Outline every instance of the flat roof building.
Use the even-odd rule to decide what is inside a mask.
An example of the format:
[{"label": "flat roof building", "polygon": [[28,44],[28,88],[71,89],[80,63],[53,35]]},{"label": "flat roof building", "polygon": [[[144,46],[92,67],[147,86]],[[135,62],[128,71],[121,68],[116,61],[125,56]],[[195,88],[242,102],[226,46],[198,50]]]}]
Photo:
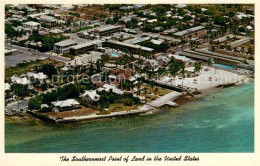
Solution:
[{"label": "flat roof building", "polygon": [[149,53],[153,53],[154,49],[146,47],[144,47],[137,45],[129,44],[122,42],[112,40],[108,40],[110,41],[107,41],[103,43],[104,47],[110,47],[122,50],[128,52],[133,53],[137,53],[141,51],[142,52]]},{"label": "flat roof building", "polygon": [[187,39],[189,38],[190,35],[192,38],[196,37],[196,39],[197,39],[207,34],[205,33],[208,31],[206,31],[204,26],[197,26],[192,28],[191,28],[181,31],[174,33],[174,36],[179,37],[183,37]]},{"label": "flat roof building", "polygon": [[101,43],[101,41],[91,41],[93,42],[89,42],[73,46],[70,48],[70,53],[74,55],[89,52],[87,51],[91,51],[98,47],[99,43]]},{"label": "flat roof building", "polygon": [[40,23],[43,24],[44,24],[48,27],[52,27],[56,25],[57,21],[55,17],[50,16],[46,15],[42,15],[40,18]]},{"label": "flat roof building", "polygon": [[59,53],[63,53],[69,51],[70,47],[78,44],[76,43],[78,42],[69,39],[67,40],[65,40],[54,44],[54,52]]},{"label": "flat roof building", "polygon": [[121,26],[117,26],[112,25],[108,26],[95,29],[94,32],[96,35],[103,36],[109,34],[114,33],[118,31],[123,27]]}]

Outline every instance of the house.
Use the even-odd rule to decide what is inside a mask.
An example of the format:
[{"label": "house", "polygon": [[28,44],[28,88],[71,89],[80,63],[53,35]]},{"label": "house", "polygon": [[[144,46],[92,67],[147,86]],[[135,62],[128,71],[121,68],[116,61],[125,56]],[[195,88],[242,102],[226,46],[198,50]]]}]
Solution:
[{"label": "house", "polygon": [[133,6],[123,6],[118,9],[122,10],[129,10],[133,9]]},{"label": "house", "polygon": [[5,91],[11,90],[11,87],[9,83],[5,83]]},{"label": "house", "polygon": [[49,33],[55,35],[62,34],[64,32],[62,30],[58,29],[54,29],[50,31],[49,32]]},{"label": "house", "polygon": [[56,26],[57,21],[55,17],[50,16],[46,15],[41,15],[41,17],[39,19],[41,24],[43,25],[44,23],[47,27],[51,27]]},{"label": "house", "polygon": [[99,101],[100,97],[100,95],[98,95],[96,90],[90,91],[86,90],[88,91],[84,91],[86,92],[80,96],[85,99],[86,99],[87,102],[95,102]]},{"label": "house", "polygon": [[105,91],[109,92],[110,90],[114,93],[118,94],[119,95],[123,95],[124,93],[124,92],[112,85],[106,84],[104,84],[103,88],[105,88]]},{"label": "house", "polygon": [[163,55],[160,55],[156,57],[157,62],[158,60],[159,65],[163,66],[167,66],[170,61],[171,60],[167,57]]},{"label": "house", "polygon": [[48,105],[46,104],[41,104],[41,109],[46,108],[48,108]]},{"label": "house", "polygon": [[57,109],[55,110],[59,109],[58,110],[72,109],[76,107],[79,107],[80,105],[80,103],[74,99],[65,99],[67,100],[59,101],[51,102],[51,104]]},{"label": "house", "polygon": [[148,70],[152,70],[156,71],[160,66],[157,60],[153,59],[146,59],[146,61],[144,63],[144,67],[148,68]]},{"label": "house", "polygon": [[157,27],[155,27],[154,30],[159,31],[163,29],[163,27],[159,26]]},{"label": "house", "polygon": [[250,31],[251,29],[252,31],[253,27],[249,25],[245,28]]},{"label": "house", "polygon": [[150,15],[153,16],[157,16],[156,12],[151,12]]},{"label": "house", "polygon": [[63,73],[69,70],[70,69],[66,66],[65,66],[60,69],[62,73]]},{"label": "house", "polygon": [[36,79],[33,77],[37,74],[33,72],[29,72],[26,74],[26,78],[32,82],[34,81],[32,80]]},{"label": "house", "polygon": [[37,73],[37,74],[33,72],[29,72],[26,74],[26,78],[32,82],[37,79],[42,82],[43,81],[46,79],[47,79],[47,75],[46,75],[41,72]]},{"label": "house", "polygon": [[45,78],[46,80],[48,76],[43,73],[44,72],[40,72],[36,74],[35,77],[37,79],[41,81],[45,80]]},{"label": "house", "polygon": [[69,49],[73,46],[77,45],[77,42],[69,39],[67,40],[65,40],[54,44],[54,52],[58,53],[62,53],[62,54],[69,51]]},{"label": "house", "polygon": [[87,30],[83,30],[85,31],[81,31],[77,33],[78,36],[82,38],[89,38],[90,36],[89,31]]},{"label": "house", "polygon": [[202,13],[203,12],[209,10],[205,8],[201,8]]},{"label": "house", "polygon": [[149,19],[147,18],[143,17],[145,18],[141,18],[140,21],[147,21]]},{"label": "house", "polygon": [[29,80],[25,77],[20,78],[16,76],[12,76],[11,79],[12,83],[22,84],[25,85],[29,85],[30,84],[30,80]]},{"label": "house", "polygon": [[163,43],[165,41],[163,40],[158,40],[152,39],[151,42],[156,45],[159,45]]},{"label": "house", "polygon": [[179,4],[174,7],[179,8],[184,8],[188,6],[185,4]]},{"label": "house", "polygon": [[134,4],[133,7],[134,9],[138,9],[144,6],[144,4]]},{"label": "house", "polygon": [[115,69],[110,71],[109,76],[108,75],[110,82],[116,81],[120,82],[122,81],[129,80],[130,77],[135,75],[135,71],[134,67],[133,69],[128,69],[130,68],[126,69],[117,68]]},{"label": "house", "polygon": [[41,27],[40,23],[34,22],[35,21],[31,21],[23,23],[23,28],[35,29],[39,29]]},{"label": "house", "polygon": [[157,19],[153,19],[146,21],[149,23],[153,23],[157,22]]},{"label": "house", "polygon": [[94,83],[97,87],[101,87],[100,88],[104,86],[105,83],[100,81],[96,82],[93,82],[93,85]]}]

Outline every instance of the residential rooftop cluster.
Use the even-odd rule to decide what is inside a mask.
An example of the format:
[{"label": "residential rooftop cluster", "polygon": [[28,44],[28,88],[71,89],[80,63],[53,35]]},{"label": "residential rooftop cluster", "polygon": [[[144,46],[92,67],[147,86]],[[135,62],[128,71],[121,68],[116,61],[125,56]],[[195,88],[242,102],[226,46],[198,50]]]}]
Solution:
[{"label": "residential rooftop cluster", "polygon": [[[236,83],[235,78],[254,77],[254,4],[213,4],[209,5],[203,4],[137,4],[131,5],[119,4],[79,5],[11,4],[5,6],[5,92],[6,114],[12,114],[18,112],[29,112],[44,115],[53,120],[67,119],[60,113],[66,111],[75,116],[104,115],[122,111],[143,110],[147,108],[159,106],[162,99],[169,100],[163,104],[175,105],[170,103],[175,97],[183,95],[193,95],[206,89],[215,87],[223,84],[223,78],[215,75],[221,73],[232,78],[230,82],[225,82],[224,84]],[[205,80],[208,84],[196,82],[201,76],[208,76]]]}]

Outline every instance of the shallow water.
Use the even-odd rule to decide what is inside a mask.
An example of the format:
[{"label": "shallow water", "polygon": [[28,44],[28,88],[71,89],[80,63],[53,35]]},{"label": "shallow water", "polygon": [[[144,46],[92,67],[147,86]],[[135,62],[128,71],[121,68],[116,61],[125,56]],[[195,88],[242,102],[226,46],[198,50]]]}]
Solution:
[{"label": "shallow water", "polygon": [[5,152],[254,152],[254,83],[253,82],[212,92],[199,96],[197,100],[184,104],[177,108],[163,109],[158,115],[142,116],[138,116],[122,118],[112,121],[107,121],[90,123],[56,124],[45,123],[38,120],[14,122],[12,121],[6,121],[5,148]]}]

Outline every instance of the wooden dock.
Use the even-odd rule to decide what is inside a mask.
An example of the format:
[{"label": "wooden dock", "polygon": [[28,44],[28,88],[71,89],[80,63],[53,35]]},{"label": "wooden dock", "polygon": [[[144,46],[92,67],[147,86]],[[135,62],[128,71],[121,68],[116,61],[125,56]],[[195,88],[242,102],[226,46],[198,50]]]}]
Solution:
[{"label": "wooden dock", "polygon": [[[147,105],[157,108],[159,108],[165,105],[173,100],[177,99],[178,97],[182,96],[182,93],[174,91],[172,92],[171,92],[163,96],[162,97],[155,100],[149,103],[147,103]],[[169,103],[172,104],[174,103]]]}]

